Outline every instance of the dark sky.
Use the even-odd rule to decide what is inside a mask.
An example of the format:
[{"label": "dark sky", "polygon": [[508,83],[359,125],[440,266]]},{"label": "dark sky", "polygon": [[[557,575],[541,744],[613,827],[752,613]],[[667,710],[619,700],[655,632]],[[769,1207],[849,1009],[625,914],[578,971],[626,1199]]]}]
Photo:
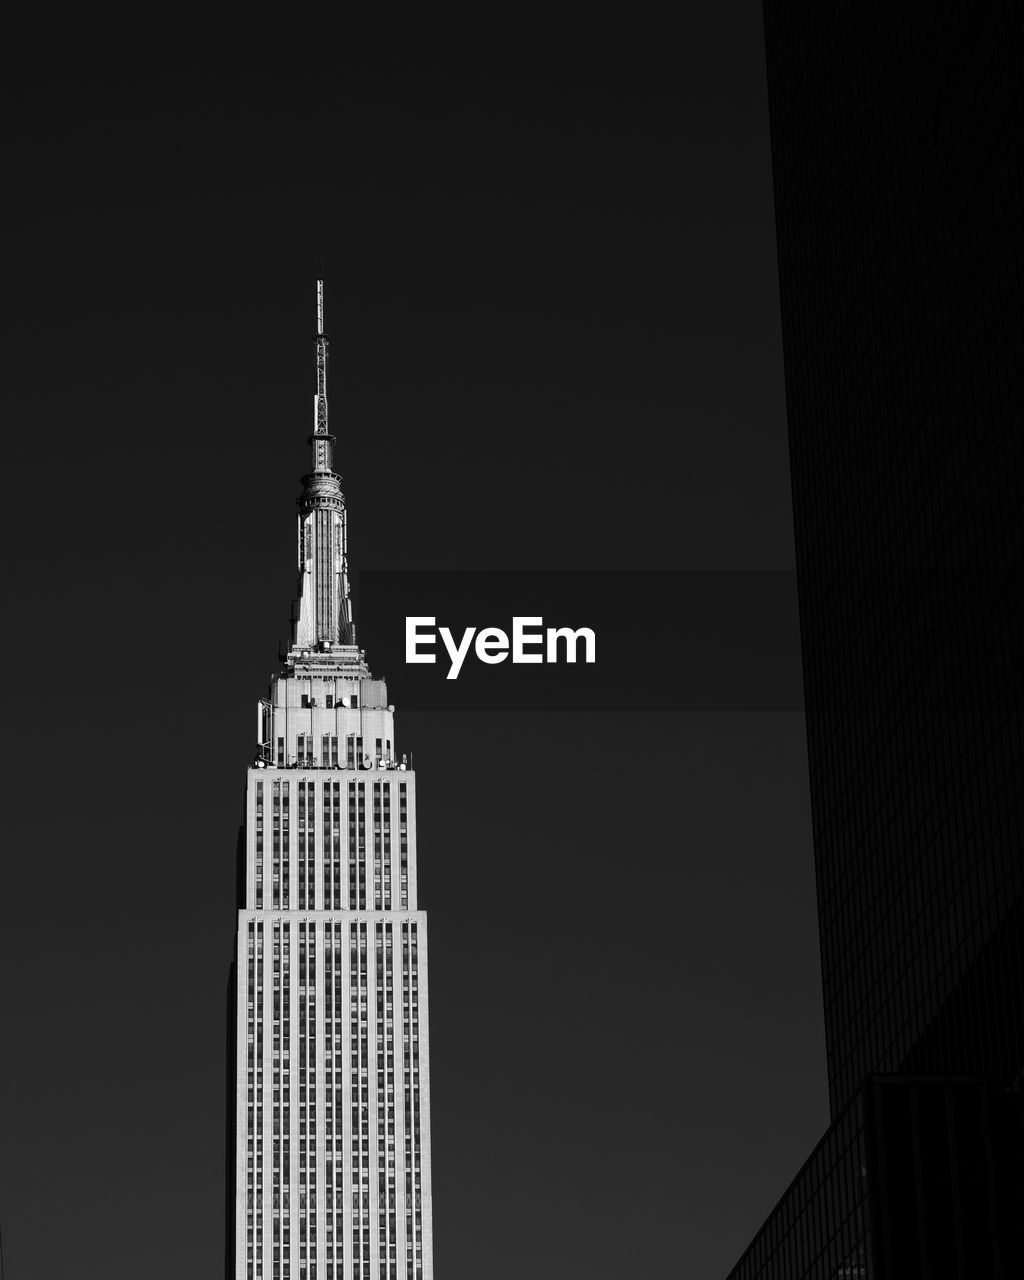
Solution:
[{"label": "dark sky", "polygon": [[[693,5],[667,24],[536,7],[500,27],[429,26],[397,48],[386,22],[358,41],[309,30],[304,61],[162,57],[158,31],[145,58],[36,60],[15,77],[9,107],[4,417],[7,472],[9,772],[0,967],[5,1052],[0,1056],[0,1208],[8,1280],[221,1276],[223,1239],[225,989],[233,939],[234,849],[257,700],[274,668],[294,589],[294,513],[312,410],[312,281],[319,250],[327,259],[331,415],[350,504],[351,561],[359,568],[791,569],[792,545],[760,6],[756,2]],[[799,712],[639,712],[622,703],[586,713],[406,712],[399,671],[389,671],[403,749],[417,753],[421,900],[430,917],[435,1269],[446,1280],[673,1274],[715,1280],[732,1264],[826,1125],[824,1067],[803,719]],[[639,652],[623,668],[657,680]]]}]

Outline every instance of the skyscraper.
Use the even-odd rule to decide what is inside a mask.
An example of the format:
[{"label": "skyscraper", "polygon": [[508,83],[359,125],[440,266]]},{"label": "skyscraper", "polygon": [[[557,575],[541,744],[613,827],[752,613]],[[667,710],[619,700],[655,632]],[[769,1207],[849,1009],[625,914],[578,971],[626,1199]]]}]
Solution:
[{"label": "skyscraper", "polygon": [[356,642],[348,584],[345,504],[328,426],[327,345],[323,322],[323,283],[317,281],[316,392],[310,473],[303,478],[298,520],[299,595],[290,648],[257,711],[257,756],[247,776],[233,992],[234,1084],[228,1275],[237,1280],[432,1280],[427,919],[417,906],[415,775],[396,749],[394,714],[384,682],[374,679]]},{"label": "skyscraper", "polygon": [[1024,253],[1024,181],[1015,157],[1024,143],[1020,18],[1007,7],[936,4],[926,14],[879,4],[796,6],[765,0],[765,28],[812,809],[832,1124],[734,1272],[735,1277],[867,1276],[896,1279],[1022,1275],[1024,1028],[1024,801],[1022,584],[1024,580]]}]

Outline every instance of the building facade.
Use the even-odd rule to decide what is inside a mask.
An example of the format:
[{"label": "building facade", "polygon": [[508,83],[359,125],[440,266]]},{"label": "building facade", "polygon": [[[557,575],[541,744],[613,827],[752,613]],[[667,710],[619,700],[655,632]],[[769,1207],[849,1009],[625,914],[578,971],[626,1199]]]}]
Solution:
[{"label": "building facade", "polygon": [[374,679],[356,642],[348,585],[345,504],[328,427],[322,281],[317,283],[316,394],[311,472],[303,478],[298,520],[299,593],[291,647],[257,710],[257,756],[247,775],[233,987],[234,1083],[228,1274],[236,1280],[430,1280],[432,1276],[427,927],[417,902],[415,774],[397,751],[393,713],[384,682]]},{"label": "building facade", "polygon": [[794,5],[765,0],[765,31],[810,779],[832,1125],[734,1272],[736,1279],[869,1276],[881,1280],[1024,1275],[1021,1249],[1024,1061],[1024,661],[1024,431],[1024,176],[1012,159],[1024,145],[1024,72],[1020,18],[1007,7],[936,4],[926,13],[876,4]]}]

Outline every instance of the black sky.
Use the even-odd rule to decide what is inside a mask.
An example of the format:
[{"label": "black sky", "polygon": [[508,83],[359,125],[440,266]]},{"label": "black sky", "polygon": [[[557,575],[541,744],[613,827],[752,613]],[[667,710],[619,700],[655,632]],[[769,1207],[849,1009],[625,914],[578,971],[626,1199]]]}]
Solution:
[{"label": "black sky", "polygon": [[[792,550],[761,22],[755,2],[693,6],[668,23],[527,9],[508,30],[452,23],[395,46],[382,19],[373,41],[324,37],[314,65],[163,58],[34,60],[13,83],[6,160],[10,191],[3,396],[7,463],[9,793],[3,889],[0,1211],[9,1280],[221,1275],[223,1224],[224,994],[233,935],[234,849],[255,706],[274,667],[293,592],[294,513],[312,408],[312,281],[318,251],[326,253],[331,415],[350,504],[351,560],[360,567],[790,569]],[[577,714],[402,713],[401,672],[389,671],[402,748],[417,752],[421,901],[430,914],[435,1264],[439,1277],[723,1275],[825,1126],[824,1071],[803,723],[800,713],[636,713],[623,704]]]}]

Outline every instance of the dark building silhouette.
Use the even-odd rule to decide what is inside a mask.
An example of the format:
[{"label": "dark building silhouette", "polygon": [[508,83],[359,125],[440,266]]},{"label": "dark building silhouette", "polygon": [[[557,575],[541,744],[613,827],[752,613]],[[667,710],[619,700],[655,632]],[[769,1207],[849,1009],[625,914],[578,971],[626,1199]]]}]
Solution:
[{"label": "dark building silhouette", "polygon": [[1022,962],[1024,755],[1024,520],[1024,20],[1009,7],[938,4],[919,10],[861,0],[814,6],[765,0],[765,30],[830,1102],[832,1125],[732,1274],[736,1277],[872,1277],[882,1280],[1023,1275],[1024,966]]}]

